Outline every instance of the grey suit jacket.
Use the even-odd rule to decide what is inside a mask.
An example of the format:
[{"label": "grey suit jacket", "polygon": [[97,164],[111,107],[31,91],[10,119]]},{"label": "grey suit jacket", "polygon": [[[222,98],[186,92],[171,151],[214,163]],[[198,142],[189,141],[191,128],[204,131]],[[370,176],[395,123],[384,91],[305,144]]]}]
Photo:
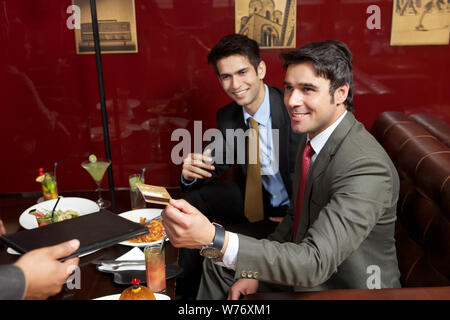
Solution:
[{"label": "grey suit jacket", "polygon": [[23,298],[25,287],[25,277],[22,271],[19,267],[12,265],[2,265],[0,268],[0,300],[19,300]]},{"label": "grey suit jacket", "polygon": [[[350,111],[334,131],[317,157],[311,169],[306,185],[305,197],[295,243],[291,242],[296,204],[296,196],[292,197],[291,205],[285,218],[268,240],[256,240],[239,234],[239,251],[236,266],[235,279],[250,275],[262,281],[293,286],[295,290],[305,291],[305,287],[314,290],[379,287],[384,288],[400,287],[399,276],[394,236],[397,203],[399,191],[399,179],[395,168],[385,151],[355,118]],[[306,137],[301,144],[298,153],[292,194],[296,195],[300,178],[301,156],[306,141]]]}]

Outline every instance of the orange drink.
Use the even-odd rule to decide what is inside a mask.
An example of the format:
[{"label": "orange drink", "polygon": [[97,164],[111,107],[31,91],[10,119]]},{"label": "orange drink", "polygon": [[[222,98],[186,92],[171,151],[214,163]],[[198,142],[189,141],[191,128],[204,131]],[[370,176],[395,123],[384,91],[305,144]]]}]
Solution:
[{"label": "orange drink", "polygon": [[161,252],[161,246],[160,244],[145,246],[144,250],[146,266],[146,271],[147,285],[154,293],[158,293],[165,292],[166,288],[166,283],[165,260],[165,252],[163,249]]}]

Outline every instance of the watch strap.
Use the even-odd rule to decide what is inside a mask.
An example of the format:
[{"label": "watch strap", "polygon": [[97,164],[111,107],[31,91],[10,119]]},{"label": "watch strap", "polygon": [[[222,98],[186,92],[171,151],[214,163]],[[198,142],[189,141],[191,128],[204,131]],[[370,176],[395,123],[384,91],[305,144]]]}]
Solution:
[{"label": "watch strap", "polygon": [[225,231],[224,227],[219,224],[215,223],[212,224],[215,226],[215,236],[212,245],[213,248],[220,250],[222,250],[224,244],[225,238]]}]

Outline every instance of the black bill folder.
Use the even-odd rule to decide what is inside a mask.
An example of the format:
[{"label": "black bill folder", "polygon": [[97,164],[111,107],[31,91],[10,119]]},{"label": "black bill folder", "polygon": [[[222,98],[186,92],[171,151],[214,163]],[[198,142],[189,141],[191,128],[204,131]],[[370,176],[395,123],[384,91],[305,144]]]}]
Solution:
[{"label": "black bill folder", "polygon": [[77,238],[80,242],[80,248],[70,256],[60,259],[62,261],[97,250],[105,248],[126,240],[128,240],[149,233],[148,227],[131,221],[121,217],[107,210],[100,210],[99,212],[83,215],[76,218],[55,223],[29,230],[21,231],[11,235],[0,236],[0,240],[10,247],[18,252],[23,254],[29,251],[47,246],[51,246]]}]

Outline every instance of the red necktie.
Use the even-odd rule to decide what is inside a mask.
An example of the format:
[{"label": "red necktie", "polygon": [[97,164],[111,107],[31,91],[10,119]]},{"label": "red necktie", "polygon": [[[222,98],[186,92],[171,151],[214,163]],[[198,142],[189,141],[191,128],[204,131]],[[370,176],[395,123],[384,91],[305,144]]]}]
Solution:
[{"label": "red necktie", "polygon": [[310,144],[309,141],[305,146],[303,153],[302,160],[301,177],[300,179],[296,203],[296,212],[294,222],[294,229],[292,239],[293,242],[295,242],[296,236],[301,214],[304,197],[306,182],[308,175],[309,168],[310,166],[311,158],[315,153]]}]

